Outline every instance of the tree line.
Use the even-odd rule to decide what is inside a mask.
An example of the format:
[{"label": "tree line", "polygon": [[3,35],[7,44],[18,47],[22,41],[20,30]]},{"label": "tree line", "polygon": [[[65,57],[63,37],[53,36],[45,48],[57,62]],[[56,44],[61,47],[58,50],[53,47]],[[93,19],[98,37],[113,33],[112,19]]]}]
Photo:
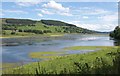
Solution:
[{"label": "tree line", "polygon": [[12,24],[16,25],[14,24],[21,25],[33,25],[37,22],[32,20],[26,19],[6,19],[6,23],[10,25],[14,25]]},{"label": "tree line", "polygon": [[75,25],[66,23],[61,21],[51,20],[41,20],[42,23],[47,25],[54,26],[70,26],[77,27]]}]

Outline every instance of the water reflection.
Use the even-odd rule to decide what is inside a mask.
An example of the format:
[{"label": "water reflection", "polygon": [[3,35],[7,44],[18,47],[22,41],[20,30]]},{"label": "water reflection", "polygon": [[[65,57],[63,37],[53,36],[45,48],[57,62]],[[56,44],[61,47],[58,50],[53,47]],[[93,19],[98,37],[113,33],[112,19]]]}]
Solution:
[{"label": "water reflection", "polygon": [[120,40],[114,40],[114,45],[116,46],[120,46]]},{"label": "water reflection", "polygon": [[[18,38],[6,38],[2,40],[2,45],[4,45],[2,49],[3,58],[3,62],[15,62],[22,61],[27,62],[36,61],[36,60],[29,57],[29,53],[32,52],[36,52],[40,51],[38,52],[49,51],[60,51],[64,48],[66,47],[77,46],[115,46],[120,45],[120,41],[116,41],[112,40],[109,39],[109,36],[95,35],[89,35],[73,34],[66,34],[66,35],[59,37],[34,37]],[[73,51],[69,52],[69,54],[73,53],[74,54],[75,52],[72,52]],[[77,53],[81,53],[81,51],[76,51],[76,52]],[[85,51],[83,52],[87,52],[89,51]]]}]

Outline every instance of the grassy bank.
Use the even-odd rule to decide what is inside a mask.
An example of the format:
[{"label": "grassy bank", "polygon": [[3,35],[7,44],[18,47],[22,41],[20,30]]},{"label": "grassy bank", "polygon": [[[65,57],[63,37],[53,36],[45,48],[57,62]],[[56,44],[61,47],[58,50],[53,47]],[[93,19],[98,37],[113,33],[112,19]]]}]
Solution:
[{"label": "grassy bank", "polygon": [[[120,57],[120,47],[116,46],[117,47],[100,47],[98,45],[97,48],[101,48],[99,51],[91,52],[83,54],[68,55],[59,57],[56,58],[51,60],[40,62],[36,62],[28,64],[25,65],[17,68],[6,70],[5,69],[3,73],[8,74],[117,74],[119,73],[118,69],[120,69],[120,63],[119,65],[120,61],[119,59]],[[79,46],[78,46],[75,47],[70,47],[70,49],[76,48],[76,47],[78,48],[75,50],[81,49],[81,48],[85,49],[85,45],[84,48]],[[92,46],[91,49],[96,48],[96,47]],[[86,48],[90,49],[90,47],[86,46]]]},{"label": "grassy bank", "polygon": [[52,37],[64,36],[66,33],[53,33],[41,34],[28,33],[18,33],[15,35],[4,35],[0,36],[0,38],[14,38],[27,37],[32,37],[39,36]]},{"label": "grassy bank", "polygon": [[63,53],[64,52],[55,52],[51,51],[53,52],[32,52],[28,55],[32,58],[47,58],[52,59],[50,58],[55,58],[59,55]]},{"label": "grassy bank", "polygon": [[[67,47],[63,49],[66,50],[92,50],[103,49],[108,48],[112,48],[112,46],[74,46],[72,47]],[[114,45],[113,47],[115,48]]]},{"label": "grassy bank", "polygon": [[[69,55],[66,53],[72,50],[73,51],[87,51],[85,50],[89,51],[94,50],[95,51],[100,50],[104,48],[104,49],[107,48],[112,48],[112,46],[74,46],[72,47],[68,47],[64,48],[60,51],[56,51],[42,52],[30,52],[29,55],[30,58],[38,58],[45,59],[43,58],[52,59],[58,57],[64,56],[65,55]],[[114,48],[115,48],[115,47],[114,46]],[[117,47],[116,46],[116,48],[117,48]]]}]

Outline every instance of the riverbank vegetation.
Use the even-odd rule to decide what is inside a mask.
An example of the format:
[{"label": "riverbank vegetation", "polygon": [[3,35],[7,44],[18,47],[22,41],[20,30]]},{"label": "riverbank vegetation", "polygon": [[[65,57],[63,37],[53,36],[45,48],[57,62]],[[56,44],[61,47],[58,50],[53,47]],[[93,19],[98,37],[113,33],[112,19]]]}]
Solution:
[{"label": "riverbank vegetation", "polygon": [[[110,47],[109,45],[108,47],[106,46],[102,47],[104,46],[98,47],[100,46],[94,47],[96,46],[91,46],[91,50],[92,49],[101,48],[97,51],[81,54],[67,55],[54,58],[55,59],[40,62],[36,62],[24,65],[17,68],[6,70],[3,71],[3,74],[36,74],[36,76],[40,74],[81,74],[79,75],[88,74],[104,74],[102,75],[111,74],[119,74],[120,72],[120,47],[118,46]],[[85,49],[85,46],[81,47],[83,46],[75,46],[73,47],[69,47],[65,48],[68,50],[69,49],[74,49],[74,51],[77,50],[81,49]],[[87,47],[86,45],[86,49],[90,49],[90,47]]]},{"label": "riverbank vegetation", "polygon": [[50,58],[55,58],[61,54],[65,53],[63,52],[55,52],[51,51],[49,52],[32,52],[29,54],[30,58],[44,58],[42,59],[47,58],[49,59]]},{"label": "riverbank vegetation", "polygon": [[112,37],[112,38],[120,40],[120,26],[117,26],[114,31],[110,33],[110,37]]}]

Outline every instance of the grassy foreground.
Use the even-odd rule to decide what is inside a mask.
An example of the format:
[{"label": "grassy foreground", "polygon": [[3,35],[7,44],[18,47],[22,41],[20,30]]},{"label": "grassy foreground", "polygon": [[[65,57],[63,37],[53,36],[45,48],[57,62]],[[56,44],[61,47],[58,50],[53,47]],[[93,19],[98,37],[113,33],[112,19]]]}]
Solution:
[{"label": "grassy foreground", "polygon": [[[119,74],[120,72],[120,48],[119,46],[111,47],[107,47],[107,46],[102,47],[96,46],[98,47],[92,46],[91,47],[93,49],[98,48],[102,48],[99,51],[91,52],[83,54],[68,55],[59,57],[56,58],[51,60],[40,62],[36,62],[24,65],[20,67],[12,69],[5,70],[4,69],[3,74],[37,74],[35,75],[42,74],[82,74],[80,75],[85,74]],[[82,48],[85,49],[85,47],[85,46],[81,47],[83,46],[74,46],[76,47],[71,47],[68,49],[73,49],[78,48],[75,50],[78,50]],[[90,47],[86,46],[86,47],[90,49]],[[51,54],[53,54],[52,52]]]}]

